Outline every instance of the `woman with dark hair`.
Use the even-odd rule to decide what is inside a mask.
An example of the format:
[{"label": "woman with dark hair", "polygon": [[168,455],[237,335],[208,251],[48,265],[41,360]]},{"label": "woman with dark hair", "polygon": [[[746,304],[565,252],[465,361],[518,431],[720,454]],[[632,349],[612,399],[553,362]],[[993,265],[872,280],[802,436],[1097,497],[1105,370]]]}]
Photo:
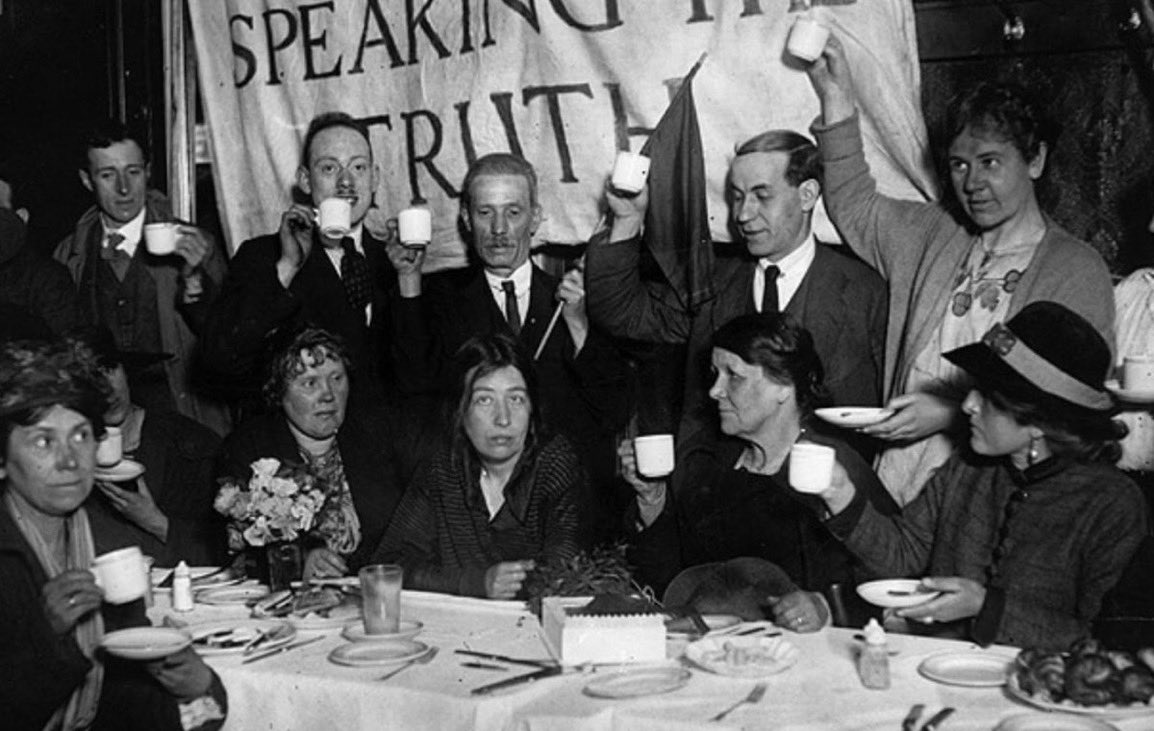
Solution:
[{"label": "woman with dark hair", "polygon": [[[267,404],[275,411],[246,420],[225,440],[218,466],[218,476],[233,478],[243,484],[252,476],[252,462],[266,458],[308,466],[327,489],[326,502],[313,528],[326,537],[308,546],[304,564],[304,578],[342,576],[361,568],[379,541],[399,501],[401,489],[384,417],[374,414],[372,404],[364,404],[353,413],[348,412],[350,361],[341,338],[325,330],[306,326],[280,334],[270,349],[263,392]],[[234,539],[230,548],[240,549]]]},{"label": "woman with dark hair", "polygon": [[1106,592],[1114,585],[1146,532],[1146,508],[1139,488],[1111,464],[1119,455],[1117,440],[1124,429],[1111,418],[1116,408],[1102,384],[1111,362],[1109,347],[1089,322],[1057,303],[1040,302],[1029,305],[1004,325],[995,325],[979,342],[946,353],[944,357],[966,371],[976,382],[962,404],[970,423],[969,449],[950,458],[899,516],[882,516],[859,498],[856,477],[836,474],[833,486],[821,496],[832,517],[825,525],[873,570],[887,576],[926,575],[921,584],[940,595],[930,601],[896,612],[901,617],[926,623],[935,632],[969,636],[979,642],[1062,649],[1088,633]]},{"label": "woman with dark hair", "polygon": [[886,277],[891,293],[887,336],[885,398],[894,415],[862,431],[887,443],[876,465],[881,480],[902,505],[911,501],[933,472],[966,440],[960,404],[970,388],[966,375],[941,355],[976,340],[994,324],[1014,316],[1033,301],[1056,301],[1081,315],[1109,342],[1113,340],[1114,300],[1110,273],[1099,253],[1067,232],[1042,210],[1036,191],[1053,150],[1055,129],[1029,91],[1016,84],[985,80],[964,91],[950,104],[945,159],[956,205],[893,199],[880,194],[863,155],[852,73],[842,43],[834,36],[822,56],[807,69],[822,104],[823,117],[813,128],[821,152],[825,183],[823,193],[831,218],[854,251]]},{"label": "woman with dark hair", "polygon": [[774,619],[798,631],[815,631],[824,625],[828,614],[820,595],[835,584],[854,583],[867,577],[859,564],[820,523],[813,510],[821,500],[794,492],[788,485],[789,453],[799,439],[834,447],[838,463],[861,484],[869,498],[883,514],[897,511],[894,503],[860,456],[845,444],[807,430],[814,405],[821,399],[823,370],[809,333],[782,314],[735,317],[715,332],[712,341],[712,363],[716,376],[708,395],[717,403],[722,434],[704,433],[688,441],[679,452],[670,482],[637,476],[631,442],[621,445],[624,474],[637,493],[635,510],[630,513],[631,561],[638,567],[639,577],[660,592],[679,571],[696,565],[746,556],[766,559],[780,566],[801,588],[772,605]]},{"label": "woman with dark hair", "polygon": [[374,560],[399,563],[405,567],[404,585],[409,588],[497,599],[512,599],[520,593],[525,577],[538,563],[571,557],[580,549],[583,515],[580,504],[586,495],[586,474],[570,442],[563,436],[543,435],[531,360],[510,335],[496,334],[467,341],[456,355],[457,382],[451,433],[445,444],[410,484]]},{"label": "woman with dark hair", "polygon": [[212,729],[221,726],[227,704],[221,681],[191,648],[148,663],[118,661],[97,651],[106,631],[147,623],[142,600],[120,605],[107,604],[89,569],[98,551],[125,547],[108,543],[90,526],[84,504],[94,486],[96,440],[103,432],[109,387],[92,352],[69,343],[36,343],[25,341],[0,346],[0,587],[0,706],[7,729]]}]

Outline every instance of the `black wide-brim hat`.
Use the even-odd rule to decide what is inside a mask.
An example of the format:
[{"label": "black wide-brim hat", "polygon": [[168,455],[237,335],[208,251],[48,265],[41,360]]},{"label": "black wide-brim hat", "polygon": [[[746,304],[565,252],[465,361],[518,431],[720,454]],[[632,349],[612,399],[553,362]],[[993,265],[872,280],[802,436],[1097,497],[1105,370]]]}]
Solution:
[{"label": "black wide-brim hat", "polygon": [[996,324],[979,342],[947,352],[942,356],[966,371],[980,387],[999,392],[1012,400],[1052,408],[1072,407],[1092,412],[1110,412],[1115,404],[1104,388],[1104,382],[1111,365],[1111,352],[1105,340],[1088,321],[1062,305],[1053,302],[1039,301],[1028,305],[1004,324]]},{"label": "black wide-brim hat", "polygon": [[708,563],[688,568],[679,573],[667,586],[662,603],[670,609],[692,609],[703,614],[729,614],[736,615],[747,621],[766,619],[763,607],[768,606],[768,596],[782,596],[798,588],[783,569],[771,562],[757,557],[741,557],[722,562]]}]

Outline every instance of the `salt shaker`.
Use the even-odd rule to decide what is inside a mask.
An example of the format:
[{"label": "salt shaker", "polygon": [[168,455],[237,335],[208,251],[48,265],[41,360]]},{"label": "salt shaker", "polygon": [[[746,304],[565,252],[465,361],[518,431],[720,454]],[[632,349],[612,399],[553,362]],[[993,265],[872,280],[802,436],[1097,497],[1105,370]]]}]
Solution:
[{"label": "salt shaker", "polygon": [[869,689],[888,689],[890,685],[890,676],[885,631],[878,623],[876,619],[871,618],[863,630],[865,642],[859,658],[858,670],[863,686]]},{"label": "salt shaker", "polygon": [[173,610],[179,612],[187,612],[192,610],[194,606],[191,585],[191,577],[189,567],[182,559],[175,569],[172,592]]}]

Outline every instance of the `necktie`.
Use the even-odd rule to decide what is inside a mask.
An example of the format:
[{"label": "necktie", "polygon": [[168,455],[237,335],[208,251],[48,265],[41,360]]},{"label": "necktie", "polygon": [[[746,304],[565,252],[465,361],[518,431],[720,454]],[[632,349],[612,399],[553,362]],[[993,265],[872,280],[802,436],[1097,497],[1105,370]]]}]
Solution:
[{"label": "necktie", "polygon": [[514,282],[510,280],[506,280],[500,283],[505,296],[505,308],[506,318],[511,329],[515,335],[519,334],[521,327],[521,322]]},{"label": "necktie", "polygon": [[123,234],[114,231],[107,234],[101,252],[101,258],[110,261],[121,259],[125,260],[129,259],[127,252],[117,248],[126,239]]},{"label": "necktie", "polygon": [[762,296],[760,312],[764,314],[775,313],[779,312],[778,294],[777,289],[776,282],[780,274],[780,270],[777,266],[769,265],[764,269],[764,287]]},{"label": "necktie", "polygon": [[342,281],[350,304],[359,310],[363,310],[371,301],[371,284],[368,266],[364,256],[356,250],[351,237],[346,237],[341,240],[341,245],[344,253],[341,260],[340,272]]}]

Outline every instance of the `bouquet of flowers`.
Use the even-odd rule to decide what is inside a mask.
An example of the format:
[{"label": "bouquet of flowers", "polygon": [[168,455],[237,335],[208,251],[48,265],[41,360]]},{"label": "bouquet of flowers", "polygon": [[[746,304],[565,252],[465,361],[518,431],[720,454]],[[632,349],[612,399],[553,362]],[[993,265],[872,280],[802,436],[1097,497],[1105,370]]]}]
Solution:
[{"label": "bouquet of flowers", "polygon": [[265,458],[252,463],[252,475],[246,484],[231,478],[222,479],[213,505],[217,511],[229,518],[228,535],[230,550],[238,551],[247,546],[262,546],[281,541],[293,541],[313,528],[317,515],[325,505],[326,493],[316,476],[303,466],[284,464],[274,458]]}]

